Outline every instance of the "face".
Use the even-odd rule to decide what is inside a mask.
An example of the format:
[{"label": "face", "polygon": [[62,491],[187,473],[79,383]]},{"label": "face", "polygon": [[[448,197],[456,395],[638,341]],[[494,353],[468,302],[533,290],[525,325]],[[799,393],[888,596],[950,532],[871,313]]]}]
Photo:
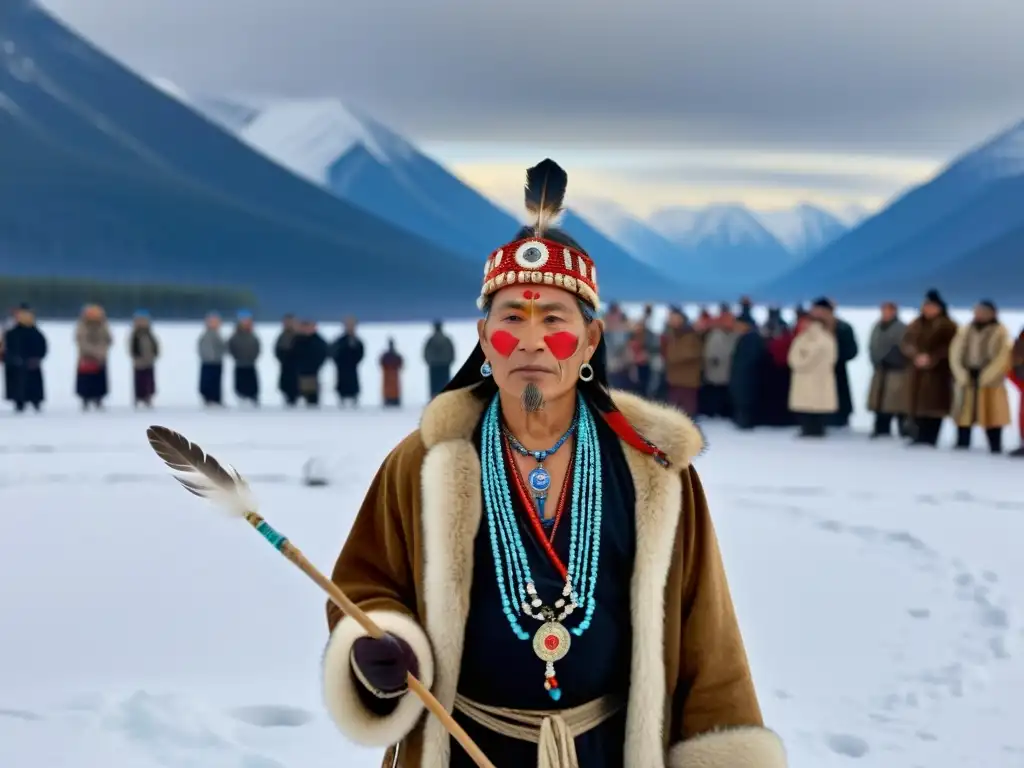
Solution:
[{"label": "face", "polygon": [[493,379],[501,391],[520,396],[529,383],[537,386],[546,401],[550,402],[575,391],[580,366],[592,358],[600,340],[601,324],[596,320],[586,323],[575,297],[567,292],[551,286],[509,286],[495,293],[488,317],[477,323],[482,350],[491,366]]},{"label": "face", "polygon": [[935,318],[939,313],[939,306],[930,302],[925,302],[922,306],[921,311],[923,316],[929,319]]},{"label": "face", "polygon": [[889,322],[896,318],[896,307],[890,303],[886,303],[881,305],[881,316],[884,321]]},{"label": "face", "polygon": [[977,305],[974,309],[974,321],[981,323],[986,323],[992,321],[996,315],[989,306],[981,305]]},{"label": "face", "polygon": [[356,323],[355,318],[349,317],[344,320],[344,328],[347,333],[354,333],[356,328]]}]

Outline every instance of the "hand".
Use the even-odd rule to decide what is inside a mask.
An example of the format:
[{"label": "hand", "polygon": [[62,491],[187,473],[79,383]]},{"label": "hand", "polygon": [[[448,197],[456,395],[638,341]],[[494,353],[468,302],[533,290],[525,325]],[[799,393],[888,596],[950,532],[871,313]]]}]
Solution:
[{"label": "hand", "polygon": [[931,360],[929,355],[921,353],[915,356],[914,361],[915,365],[919,368],[924,368],[930,365]]},{"label": "hand", "polygon": [[406,641],[391,634],[385,634],[381,639],[375,639],[368,636],[358,638],[353,644],[350,662],[356,677],[370,693],[379,698],[393,698],[404,693],[406,689],[408,674],[418,675],[418,663],[414,653]]}]

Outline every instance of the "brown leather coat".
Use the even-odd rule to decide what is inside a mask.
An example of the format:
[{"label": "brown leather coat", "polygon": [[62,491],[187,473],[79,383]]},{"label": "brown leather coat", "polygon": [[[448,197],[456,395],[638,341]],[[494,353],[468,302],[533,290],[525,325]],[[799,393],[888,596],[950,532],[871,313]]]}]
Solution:
[{"label": "brown leather coat", "polygon": [[[626,768],[786,768],[785,754],[779,737],[764,727],[707,503],[698,476],[689,463],[704,448],[700,432],[685,415],[624,393],[613,393],[616,404],[633,425],[671,457],[670,469],[624,444],[636,494],[636,557],[632,583],[633,648],[624,750]],[[402,636],[417,654],[422,680],[449,711],[454,703],[474,569],[474,542],[482,517],[481,466],[471,438],[483,407],[467,390],[441,394],[426,407],[419,430],[407,437],[387,458],[372,483],[333,572],[333,580],[386,630]],[[327,618],[333,633],[324,656],[325,699],[332,718],[347,738],[365,745],[386,747],[400,742],[397,764],[406,768],[448,768],[450,739],[436,718],[426,717],[420,701],[407,693],[390,715],[377,717],[362,704],[349,664],[352,643],[364,632],[330,605]]]}]

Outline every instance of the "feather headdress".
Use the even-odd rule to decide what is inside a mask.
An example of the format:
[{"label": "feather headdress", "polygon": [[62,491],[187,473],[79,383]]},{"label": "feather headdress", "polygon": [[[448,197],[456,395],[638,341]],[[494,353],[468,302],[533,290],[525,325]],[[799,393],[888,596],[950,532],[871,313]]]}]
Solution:
[{"label": "feather headdress", "polygon": [[557,163],[550,159],[546,159],[526,171],[525,200],[526,208],[533,218],[533,228],[535,237],[543,237],[545,232],[561,214],[567,188],[568,175]]}]

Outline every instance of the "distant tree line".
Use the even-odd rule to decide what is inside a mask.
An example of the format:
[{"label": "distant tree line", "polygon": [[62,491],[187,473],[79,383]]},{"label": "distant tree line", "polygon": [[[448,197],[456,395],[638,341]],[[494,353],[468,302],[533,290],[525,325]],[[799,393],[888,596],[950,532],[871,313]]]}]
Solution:
[{"label": "distant tree line", "polygon": [[92,303],[102,305],[110,318],[127,318],[140,309],[146,310],[156,317],[163,319],[197,319],[212,311],[230,315],[242,309],[256,310],[256,296],[248,290],[226,287],[114,283],[87,279],[0,277],[0,313],[23,302],[28,303],[38,316],[50,318],[73,318],[79,315],[83,306]]}]

